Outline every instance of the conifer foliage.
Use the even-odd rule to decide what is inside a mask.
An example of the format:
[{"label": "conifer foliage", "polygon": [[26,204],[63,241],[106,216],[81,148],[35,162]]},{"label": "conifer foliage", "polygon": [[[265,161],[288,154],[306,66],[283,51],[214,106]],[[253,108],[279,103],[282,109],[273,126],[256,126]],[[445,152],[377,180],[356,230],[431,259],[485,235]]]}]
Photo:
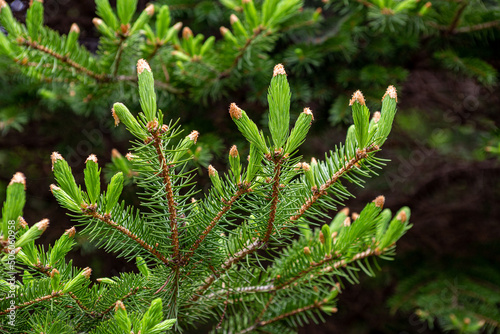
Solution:
[{"label": "conifer foliage", "polygon": [[[397,93],[391,85],[382,99],[381,111],[371,117],[360,90],[351,99],[354,123],[349,129],[345,143],[325,154],[325,158],[303,162],[297,153],[314,119],[312,111],[306,107],[292,126],[289,116],[291,94],[285,69],[281,64],[275,67],[268,92],[269,108],[269,134],[259,129],[246,112],[233,103],[228,112],[239,130],[251,144],[247,164],[234,145],[229,151],[229,170],[222,174],[210,165],[208,170],[212,185],[205,195],[198,191],[191,172],[186,167],[191,157],[186,152],[198,139],[198,132],[194,131],[172,145],[174,137],[181,136],[181,127],[158,109],[152,72],[148,63],[142,59],[136,64],[142,113],[133,113],[122,103],[114,103],[112,114],[117,124],[122,122],[135,138],[127,158],[131,161],[140,192],[141,208],[131,207],[119,199],[123,189],[123,173],[116,173],[106,187],[102,185],[98,161],[94,154],[88,157],[84,172],[84,185],[77,184],[68,163],[55,151],[51,157],[56,183],[50,187],[59,204],[69,211],[78,226],[67,231],[48,249],[34,244],[50,223],[45,219],[31,227],[22,219],[25,179],[21,173],[16,174],[7,189],[7,198],[2,211],[2,257],[0,313],[3,331],[34,333],[160,333],[169,329],[179,330],[207,323],[228,333],[249,333],[262,329],[270,333],[294,333],[300,325],[337,311],[336,298],[346,283],[357,283],[360,272],[372,276],[377,265],[377,258],[389,259],[394,255],[395,243],[409,228],[409,208],[402,208],[393,216],[390,210],[384,208],[384,196],[379,196],[358,214],[343,209],[331,220],[327,215],[352,196],[346,186],[347,182],[362,187],[363,180],[384,164],[376,155],[389,134],[396,111]],[[117,277],[91,278],[91,268],[78,269],[65,257],[75,244],[75,232],[85,235],[107,251],[137,263],[138,273],[122,273]],[[23,269],[21,277],[13,275]]]}]

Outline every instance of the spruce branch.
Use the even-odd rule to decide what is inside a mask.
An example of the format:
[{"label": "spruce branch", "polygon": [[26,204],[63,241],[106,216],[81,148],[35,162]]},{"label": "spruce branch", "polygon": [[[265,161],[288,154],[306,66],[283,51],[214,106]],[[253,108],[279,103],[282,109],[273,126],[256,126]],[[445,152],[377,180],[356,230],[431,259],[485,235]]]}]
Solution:
[{"label": "spruce branch", "polygon": [[[355,157],[351,159],[325,183],[320,186],[311,197],[309,197],[301,207],[299,211],[289,219],[290,223],[296,222],[301,216],[317,202],[320,197],[327,195],[327,190],[331,187],[342,177],[354,168],[357,168],[357,164],[361,161],[370,155],[368,154],[379,150],[379,146],[373,145],[366,149],[357,151]],[[282,227],[283,230],[287,227]]]},{"label": "spruce branch", "polygon": [[[277,205],[279,200],[280,186],[280,179],[282,159],[281,157],[276,163],[275,161],[274,171],[274,175],[272,188],[271,203],[270,210],[269,219],[267,223],[267,230],[265,235],[261,242],[266,245],[272,233],[276,216]],[[280,155],[281,152],[274,153]]]},{"label": "spruce branch", "polygon": [[90,313],[92,316],[94,312],[92,311],[84,305],[83,304],[78,298],[75,294],[70,291],[69,290],[68,294],[76,303],[79,307],[87,313]]},{"label": "spruce branch", "polygon": [[459,24],[460,23],[460,19],[463,13],[468,5],[468,3],[467,1],[463,1],[456,11],[452,20],[447,31],[445,32],[448,34],[452,34],[454,33],[456,28]]},{"label": "spruce branch", "polygon": [[156,150],[159,162],[162,170],[159,176],[161,177],[164,185],[167,198],[168,209],[170,214],[169,220],[170,222],[172,245],[173,245],[173,256],[176,262],[180,261],[179,245],[179,241],[177,225],[177,213],[170,175],[170,170],[171,168],[168,164],[162,149],[162,140],[158,132],[154,131],[152,132],[153,140],[153,144]]},{"label": "spruce branch", "polygon": [[189,301],[193,303],[200,299],[205,291],[214,283],[218,276],[228,271],[232,266],[236,264],[248,255],[254,252],[260,248],[263,244],[261,240],[256,240],[236,253],[224,262],[221,266],[221,271],[218,272],[218,275],[213,274],[206,278],[203,285],[198,289],[194,295]]},{"label": "spruce branch", "polygon": [[[38,303],[55,298],[56,298],[63,295],[63,291],[53,291],[51,294],[40,297],[33,300],[31,300],[22,304],[14,306],[15,311],[16,310],[22,309],[24,308],[32,305]],[[3,315],[8,313],[12,310],[11,309],[7,309],[3,311],[0,311],[0,315]]]},{"label": "spruce branch", "polygon": [[248,183],[242,183],[244,184],[239,184],[239,188],[235,194],[227,201],[224,201],[224,205],[212,220],[199,237],[190,248],[188,252],[183,257],[182,263],[187,264],[192,256],[210,232],[223,217],[231,208],[231,207],[240,197],[249,192],[250,192],[250,188]]},{"label": "spruce branch", "polygon": [[[275,286],[272,290],[278,290],[283,289],[289,287],[293,283],[302,278],[308,274],[312,271],[338,259],[338,257],[330,257],[326,256],[323,260],[316,263],[311,263],[309,267],[301,271],[297,275],[286,282],[280,284]],[[368,249],[366,251],[356,254],[349,260],[344,259],[335,262],[329,266],[322,269],[320,274],[324,274],[345,266],[349,263],[357,261],[374,255],[383,253],[385,250],[381,251]]]},{"label": "spruce branch", "polygon": [[290,317],[315,309],[319,309],[326,303],[322,300],[316,301],[314,303],[304,307],[299,308],[294,310],[280,315],[268,320],[263,321],[259,321],[259,322],[237,333],[242,334],[251,332],[259,328],[284,319]]},{"label": "spruce branch", "polygon": [[62,55],[56,52],[45,46],[38,43],[38,42],[27,39],[21,38],[20,44],[29,47],[47,54],[68,65],[72,68],[81,73],[93,78],[98,81],[105,82],[109,81],[109,78],[104,74],[95,73],[89,69],[77,63],[68,57],[69,56]]},{"label": "spruce branch", "polygon": [[138,244],[147,251],[153,255],[165,264],[171,266],[172,264],[170,260],[156,250],[155,251],[154,247],[148,244],[143,240],[124,227],[119,225],[106,215],[103,215],[97,212],[94,207],[89,207],[83,211],[85,215],[95,218],[109,226],[117,230]]}]

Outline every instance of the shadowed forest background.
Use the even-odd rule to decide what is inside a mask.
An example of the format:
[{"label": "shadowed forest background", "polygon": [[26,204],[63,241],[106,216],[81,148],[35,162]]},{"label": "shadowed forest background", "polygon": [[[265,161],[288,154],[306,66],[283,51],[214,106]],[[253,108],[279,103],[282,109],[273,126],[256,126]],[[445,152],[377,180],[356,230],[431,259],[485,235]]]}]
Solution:
[{"label": "shadowed forest background", "polygon": [[[364,6],[362,1],[342,2],[305,1],[308,8],[322,8],[323,21],[301,34],[293,32],[278,40],[270,54],[273,63],[283,63],[296,87],[292,88],[292,113],[298,114],[306,105],[314,111],[314,120],[309,137],[299,152],[308,160],[329,150],[344,139],[350,119],[348,100],[356,89],[362,90],[371,105],[377,105],[386,87],[391,83],[398,88],[398,109],[393,130],[379,157],[390,159],[377,178],[368,181],[364,190],[355,190],[356,198],[346,204],[354,213],[378,195],[384,194],[388,208],[411,207],[413,228],[398,242],[395,262],[380,262],[382,269],[375,278],[362,277],[360,285],[348,285],[340,297],[338,313],[328,318],[326,323],[305,325],[300,333],[441,333],[445,330],[434,320],[434,316],[448,317],[446,310],[452,308],[468,310],[468,306],[456,304],[460,294],[475,293],[469,303],[480,303],[486,290],[500,296],[500,151],[498,70],[500,66],[500,10],[497,1],[447,1],[472,12],[448,30],[417,28],[411,20],[383,28],[371,25],[370,16],[352,20],[350,29],[338,24],[349,6]],[[64,156],[77,175],[83,178],[84,161],[90,153],[97,154],[101,163],[108,163],[107,174],[117,169],[111,158],[113,148],[126,155],[129,139],[123,129],[114,129],[110,111],[112,102],[102,97],[85,96],[77,105],[53,84],[28,78],[5,57],[0,56],[0,201],[4,200],[4,190],[15,171],[22,171],[27,177],[27,204],[23,216],[29,224],[48,217],[52,224],[42,237],[45,244],[51,243],[73,224],[53,197],[48,188],[53,181],[50,153],[56,150]],[[225,170],[227,152],[237,135],[228,113],[229,104],[236,101],[263,121],[267,103],[254,87],[243,83],[231,91],[195,100],[187,94],[175,102],[164,99],[171,107],[165,110],[160,99],[159,108],[191,129],[200,130],[199,163],[196,167],[205,185],[209,182],[206,166],[210,163],[220,170]],[[99,35],[91,21],[96,16],[94,1],[45,0],[45,25],[66,34],[74,21],[80,28],[79,42],[92,52],[98,52]],[[220,39],[219,25],[229,25],[229,14],[215,1],[159,1],[172,7],[173,16],[196,32]],[[79,249],[73,255],[75,264],[82,267],[91,266],[98,277],[115,275],[119,272],[136,270],[135,266],[95,248],[85,240],[79,240]],[[488,18],[478,18],[477,22],[494,22],[487,28],[467,31],[465,21],[474,15],[474,5],[489,8]],[[8,1],[18,20],[24,21],[28,1]],[[499,328],[500,319],[474,313],[479,318]],[[313,38],[328,39],[328,43],[306,47]],[[348,41],[339,33],[347,28],[356,39]],[[329,44],[336,43],[337,54],[329,55]],[[500,315],[500,305],[497,301],[491,312]],[[127,195],[132,202],[134,188],[130,184]],[[139,11],[145,8],[147,2],[140,0]]]}]

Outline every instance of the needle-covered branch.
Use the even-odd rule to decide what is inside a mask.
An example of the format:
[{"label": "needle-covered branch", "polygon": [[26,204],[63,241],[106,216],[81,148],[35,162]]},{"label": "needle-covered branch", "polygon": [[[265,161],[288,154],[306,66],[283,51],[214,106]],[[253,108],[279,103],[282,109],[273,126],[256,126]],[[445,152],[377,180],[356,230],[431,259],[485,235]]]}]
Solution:
[{"label": "needle-covered branch", "polygon": [[[396,111],[397,90],[391,85],[382,99],[381,111],[371,116],[360,91],[354,93],[351,102],[354,124],[349,128],[345,142],[326,155],[325,160],[311,159],[310,163],[302,162],[298,151],[314,121],[312,110],[303,107],[294,125],[290,125],[291,103],[291,91],[284,67],[280,64],[275,67],[268,93],[270,131],[264,132],[247,112],[232,102],[229,115],[248,143],[249,153],[247,164],[234,145],[229,151],[228,173],[219,173],[212,165],[207,168],[212,185],[203,195],[196,187],[188,162],[193,159],[191,149],[200,135],[196,130],[183,137],[176,121],[165,121],[165,114],[158,108],[153,71],[148,63],[142,59],[137,62],[137,71],[141,112],[130,111],[123,103],[115,103],[111,113],[117,126],[122,122],[135,139],[126,159],[114,150],[113,158],[123,171],[113,175],[103,191],[97,156],[91,155],[84,164],[84,190],[79,184],[67,162],[56,152],[51,156],[57,184],[50,187],[60,205],[69,211],[82,228],[79,233],[106,250],[136,262],[138,273],[123,273],[114,277],[101,277],[93,284],[89,279],[91,269],[80,270],[64,259],[75,244],[76,229],[67,230],[47,251],[34,243],[48,226],[48,220],[44,219],[30,227],[21,217],[24,203],[25,181],[23,174],[16,174],[8,188],[2,215],[1,243],[4,268],[14,271],[13,256],[25,269],[23,280],[14,284],[14,290],[22,296],[13,309],[26,319],[17,328],[33,328],[46,307],[56,308],[57,312],[43,313],[44,323],[57,323],[61,332],[71,332],[70,327],[90,333],[125,332],[157,333],[170,329],[177,320],[180,326],[175,330],[211,321],[226,332],[241,333],[263,330],[273,333],[296,330],[298,319],[319,317],[336,312],[336,297],[344,283],[356,284],[360,272],[373,277],[375,259],[393,257],[395,242],[410,228],[408,208],[402,208],[394,217],[388,209],[383,210],[384,199],[381,195],[358,214],[350,215],[344,208],[331,221],[327,214],[352,196],[342,180],[360,186],[382,162],[375,157],[389,134]],[[122,13],[115,17],[104,0],[99,0],[99,7],[111,39],[114,31],[122,37],[133,31],[132,18]],[[119,199],[130,181],[137,184],[141,210],[127,205]],[[244,1],[249,21],[264,27],[276,21],[272,15],[254,16],[253,1]],[[199,39],[186,27],[181,42],[184,54],[193,57]],[[288,13],[294,6],[277,6],[279,2],[264,2],[261,9],[265,14],[275,11]],[[0,299],[0,316],[7,315],[11,298]],[[233,28],[244,37],[243,28],[232,18]],[[5,273],[0,278],[3,287],[10,287]],[[65,315],[64,321],[55,320],[56,313]],[[11,228],[16,230],[16,240],[9,236]],[[161,27],[162,34],[168,35],[170,28]],[[42,326],[39,331],[50,331]]]}]

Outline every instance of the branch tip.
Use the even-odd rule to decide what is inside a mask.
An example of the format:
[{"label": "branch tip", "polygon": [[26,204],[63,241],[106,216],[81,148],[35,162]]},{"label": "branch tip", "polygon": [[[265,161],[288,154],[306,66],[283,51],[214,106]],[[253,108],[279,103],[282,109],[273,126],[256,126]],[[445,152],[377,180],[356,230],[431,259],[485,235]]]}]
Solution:
[{"label": "branch tip", "polygon": [[199,134],[199,132],[195,130],[193,130],[188,136],[191,141],[192,141],[196,144]]},{"label": "branch tip", "polygon": [[230,21],[231,25],[232,25],[240,20],[239,19],[234,13],[230,15]]},{"label": "branch tip", "polygon": [[391,98],[395,99],[396,103],[397,101],[397,92],[396,88],[392,85],[391,85],[387,88],[386,92],[383,97],[382,100],[383,101],[387,95]]},{"label": "branch tip", "polygon": [[240,119],[242,116],[242,109],[238,107],[235,103],[231,103],[229,111],[231,117],[233,118]]},{"label": "branch tip", "polygon": [[75,227],[73,227],[71,228],[66,230],[64,234],[71,238],[75,236],[76,232],[76,231]]},{"label": "branch tip", "polygon": [[209,176],[212,177],[216,176],[217,174],[217,170],[211,165],[209,165],[208,168]]},{"label": "branch tip", "polygon": [[140,58],[137,64],[137,74],[140,75],[144,70],[148,70],[146,71],[151,72],[151,69],[149,65],[146,60]]},{"label": "branch tip", "polygon": [[233,145],[230,150],[229,155],[233,158],[237,158],[239,154],[237,148],[237,146],[235,145]]},{"label": "branch tip", "polygon": [[220,27],[220,32],[222,36],[224,36],[228,33],[229,29],[223,26]]},{"label": "branch tip", "polygon": [[356,90],[358,91],[355,91],[349,103],[349,106],[351,106],[356,102],[357,102],[362,105],[366,105],[365,99],[361,91],[360,90]]},{"label": "branch tip", "polygon": [[80,30],[79,26],[75,23],[74,22],[71,26],[70,31],[71,34],[72,32],[75,33],[80,34]]},{"label": "branch tip", "polygon": [[187,26],[183,28],[182,34],[182,38],[184,39],[188,39],[192,37],[193,37],[193,33],[191,29]]},{"label": "branch tip", "polygon": [[87,161],[92,161],[96,163],[98,162],[97,157],[93,154],[92,154],[86,159],[85,163],[89,162]]},{"label": "branch tip", "polygon": [[374,202],[376,206],[382,209],[385,203],[385,197],[381,195],[377,197],[376,198],[373,202]]},{"label": "branch tip", "polygon": [[122,301],[120,300],[118,300],[115,304],[115,312],[119,310],[117,309],[126,310],[124,305]]},{"label": "branch tip", "polygon": [[83,270],[82,275],[86,277],[85,278],[89,279],[91,275],[92,269],[89,267],[87,267]]},{"label": "branch tip", "polygon": [[117,159],[117,158],[121,158],[122,156],[121,154],[117,149],[113,148],[111,152],[111,154],[112,158]]},{"label": "branch tip", "polygon": [[21,227],[22,229],[23,227],[23,229],[27,227],[28,225],[27,223],[23,217],[19,217],[19,223]]},{"label": "branch tip", "polygon": [[146,12],[148,16],[153,16],[155,11],[154,6],[153,4],[149,4],[145,9],[145,13]]},{"label": "branch tip", "polygon": [[53,171],[55,163],[59,160],[64,160],[64,158],[56,151],[54,151],[51,155],[52,169]]},{"label": "branch tip", "polygon": [[286,75],[286,73],[283,65],[281,64],[277,64],[274,68],[273,73],[273,77],[276,77],[278,75]]},{"label": "branch tip", "polygon": [[42,219],[41,221],[35,224],[38,230],[43,232],[44,231],[46,230],[49,224],[49,220],[47,219]]},{"label": "branch tip", "polygon": [[114,122],[115,128],[120,122],[120,120],[117,114],[116,113],[114,108],[112,108],[111,113],[112,111],[112,116],[114,120]]},{"label": "branch tip", "polygon": [[182,27],[183,23],[182,22],[178,22],[172,26],[174,30],[179,31]]},{"label": "branch tip", "polygon": [[309,115],[313,118],[311,119],[314,120],[314,116],[311,109],[307,107],[305,109],[304,107],[303,113],[307,114],[305,115]]},{"label": "branch tip", "polygon": [[397,216],[397,219],[402,222],[400,223],[405,223],[407,220],[407,215],[405,211],[401,211]]},{"label": "branch tip", "polygon": [[98,27],[103,24],[103,21],[101,19],[97,18],[93,18],[92,22],[94,25],[94,26]]},{"label": "branch tip", "polygon": [[13,176],[9,184],[9,186],[15,183],[19,183],[23,184],[25,190],[26,188],[26,179],[24,174],[20,172],[16,172]]}]

